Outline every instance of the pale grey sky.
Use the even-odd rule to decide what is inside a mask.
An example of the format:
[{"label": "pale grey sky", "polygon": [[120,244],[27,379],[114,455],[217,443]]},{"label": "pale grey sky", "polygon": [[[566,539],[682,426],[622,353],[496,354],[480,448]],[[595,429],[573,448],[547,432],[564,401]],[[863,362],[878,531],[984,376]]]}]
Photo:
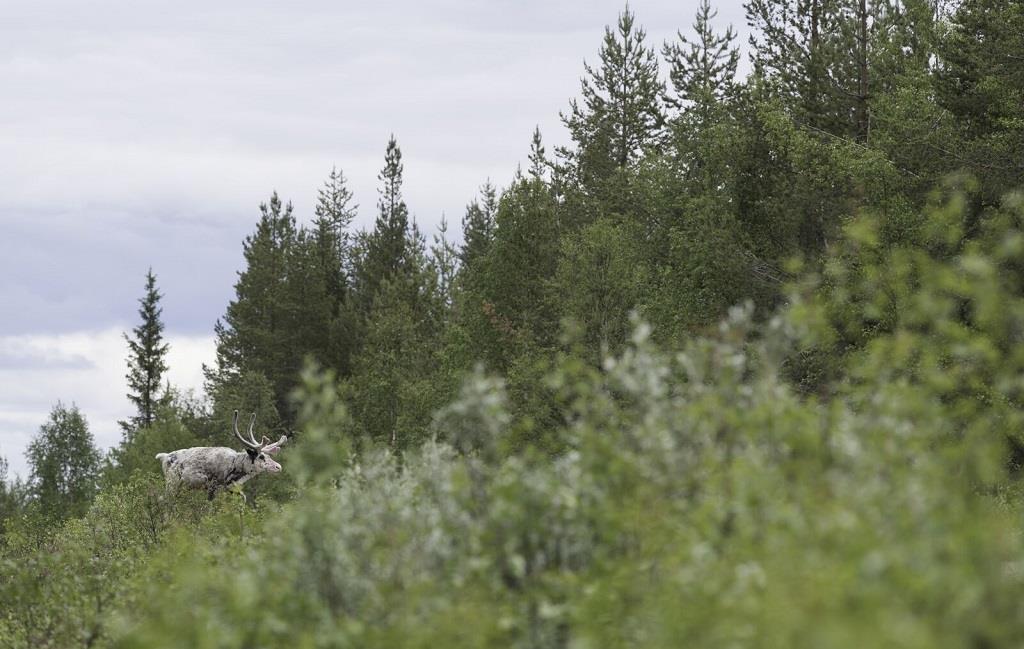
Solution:
[{"label": "pale grey sky", "polygon": [[[116,420],[131,413],[124,395],[124,347],[118,334],[134,325],[145,270],[152,265],[164,294],[164,318],[172,346],[172,380],[199,388],[201,363],[212,358],[212,323],[222,315],[242,261],[241,240],[254,228],[259,204],[275,190],[307,221],[318,188],[334,164],[343,169],[360,205],[358,226],[373,224],[378,173],[389,134],[395,133],[405,158],[405,200],[424,230],[432,232],[443,212],[457,233],[464,206],[488,177],[501,187],[526,157],[531,131],[538,124],[549,146],[566,138],[557,115],[577,93],[584,60],[595,61],[605,25],[614,22],[624,3],[602,0],[331,2],[68,0],[61,2],[0,0],[0,369],[0,453],[24,476],[23,450],[57,400],[79,404],[102,447],[117,443]],[[698,1],[635,0],[629,4],[655,46],[691,25]],[[744,30],[741,0],[721,0],[717,24]]]}]

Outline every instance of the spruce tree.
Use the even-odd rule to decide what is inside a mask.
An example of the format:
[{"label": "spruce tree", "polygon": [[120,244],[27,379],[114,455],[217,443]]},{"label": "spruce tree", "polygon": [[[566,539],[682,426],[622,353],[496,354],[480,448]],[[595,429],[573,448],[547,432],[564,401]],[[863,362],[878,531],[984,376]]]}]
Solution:
[{"label": "spruce tree", "polygon": [[[261,218],[254,233],[246,237],[242,247],[247,268],[241,272],[235,285],[235,299],[228,305],[224,318],[215,324],[217,343],[217,371],[207,370],[208,393],[213,394],[226,393],[223,384],[237,380],[245,371],[259,373],[271,382],[280,412],[286,412],[288,394],[298,380],[297,373],[302,361],[302,350],[297,348],[293,324],[303,316],[304,308],[299,298],[289,292],[289,276],[294,284],[304,279],[288,273],[294,260],[298,233],[291,203],[283,204],[275,191],[269,202],[260,205]],[[229,412],[232,408],[231,404],[223,404]]]},{"label": "spruce tree", "polygon": [[100,470],[101,455],[95,444],[84,417],[74,404],[69,408],[58,402],[54,407],[47,422],[41,426],[38,434],[30,443],[26,453],[30,468],[29,485],[31,496],[45,515],[61,519],[84,513],[95,494]]},{"label": "spruce tree", "polygon": [[799,115],[816,127],[828,127],[827,118],[836,112],[829,100],[828,62],[829,56],[821,35],[835,31],[833,12],[826,11],[827,0],[748,0],[744,5],[748,24],[752,31],[750,36],[751,56],[756,74],[773,82],[782,96],[794,105]]},{"label": "spruce tree", "polygon": [[136,407],[137,413],[127,421],[119,422],[123,430],[125,441],[129,442],[136,431],[151,424],[155,420],[157,408],[160,402],[158,395],[163,376],[167,369],[166,356],[170,346],[163,342],[162,334],[164,327],[160,317],[162,312],[159,302],[162,296],[156,286],[156,278],[151,269],[146,274],[145,294],[140,300],[139,316],[142,322],[132,330],[132,335],[122,334],[129,347],[127,382],[129,390],[127,397]]},{"label": "spruce tree", "polygon": [[[454,270],[454,251],[448,244],[432,258],[428,256],[425,238],[414,220],[406,229],[400,258],[395,259],[397,269],[380,280],[370,308],[363,323],[362,344],[353,358],[352,374],[347,383],[353,416],[358,429],[394,448],[406,447],[411,441],[422,441],[431,413],[441,399],[438,356],[442,347],[447,314],[451,277]],[[382,230],[378,228],[368,236],[371,245]]]},{"label": "spruce tree", "polygon": [[645,30],[635,24],[635,14],[627,7],[619,16],[615,30],[607,25],[599,55],[600,63],[596,68],[584,62],[585,75],[581,82],[582,103],[572,100],[568,114],[562,114],[562,119],[569,131],[575,145],[575,151],[560,151],[576,162],[578,176],[584,185],[590,185],[634,164],[645,152],[659,145],[664,118],[660,103],[664,88],[658,77],[658,65],[654,50],[645,46]]},{"label": "spruce tree", "polygon": [[365,343],[353,360],[353,374],[345,385],[346,397],[351,409],[356,429],[368,438],[387,445],[394,450],[401,450],[424,440],[431,415],[441,398],[438,394],[439,385],[435,378],[439,363],[440,341],[431,325],[428,305],[411,303],[409,296],[417,279],[409,275],[399,275],[382,281],[366,326]]}]

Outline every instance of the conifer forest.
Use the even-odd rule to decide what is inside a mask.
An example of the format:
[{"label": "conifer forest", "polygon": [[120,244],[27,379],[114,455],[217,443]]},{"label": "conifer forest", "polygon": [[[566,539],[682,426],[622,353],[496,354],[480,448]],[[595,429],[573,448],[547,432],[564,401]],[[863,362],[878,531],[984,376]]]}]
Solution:
[{"label": "conifer forest", "polygon": [[[300,214],[276,192],[256,207],[232,297],[215,325],[216,353],[199,396],[170,385],[159,268],[138,279],[138,325],[124,335],[132,416],[121,423],[122,442],[107,453],[96,446],[85,411],[58,396],[26,453],[30,474],[16,479],[0,458],[0,648],[472,647],[560,648],[751,647],[1012,647],[1024,639],[1024,2],[1013,0],[746,0],[748,41],[719,26],[711,0],[700,0],[690,22],[666,43],[648,37],[642,14],[627,6],[595,38],[560,116],[569,145],[552,146],[538,129],[523,144],[524,164],[482,184],[458,223],[423,232],[406,204],[401,132],[382,143],[374,224],[354,228],[355,203],[371,206],[374,196],[354,196],[343,168],[325,170],[312,214]],[[219,456],[173,452],[194,447],[229,447],[236,455]]]}]

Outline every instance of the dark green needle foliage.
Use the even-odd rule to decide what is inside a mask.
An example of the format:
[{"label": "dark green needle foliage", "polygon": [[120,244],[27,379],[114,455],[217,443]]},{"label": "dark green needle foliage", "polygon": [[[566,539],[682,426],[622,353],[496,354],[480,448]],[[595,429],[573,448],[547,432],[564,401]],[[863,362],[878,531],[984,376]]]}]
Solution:
[{"label": "dark green needle foliage", "polygon": [[575,173],[583,187],[593,192],[602,192],[604,183],[635,164],[647,153],[660,145],[664,123],[662,100],[664,89],[658,75],[658,63],[655,51],[646,44],[646,32],[636,21],[636,15],[627,7],[619,16],[615,27],[607,26],[599,53],[599,63],[595,65],[584,63],[585,75],[581,84],[581,101],[571,100],[569,111],[561,116],[576,146],[563,152],[573,163]]},{"label": "dark green needle foliage", "polygon": [[393,134],[388,142],[385,154],[385,164],[378,176],[380,183],[377,217],[372,231],[366,236],[362,251],[357,261],[355,277],[355,294],[363,317],[369,314],[382,283],[408,271],[412,262],[412,252],[409,248],[409,212],[402,195],[403,173],[402,153]]},{"label": "dark green needle foliage", "polygon": [[966,145],[962,150],[954,150],[955,160],[975,172],[981,181],[985,201],[994,202],[1006,191],[1020,187],[1024,180],[1024,165],[1020,153],[1024,144],[1024,17],[1022,3],[985,0],[965,0],[950,18],[948,36],[939,43],[938,53],[942,63],[936,72],[939,103],[953,114],[965,133]]},{"label": "dark green needle foliage", "polygon": [[474,199],[468,204],[462,221],[463,233],[463,243],[459,252],[460,262],[463,268],[468,268],[475,264],[477,260],[485,256],[494,240],[495,234],[495,224],[498,201],[498,195],[497,190],[489,180],[480,189],[479,197]]},{"label": "dark green needle foliage", "polygon": [[162,296],[156,285],[156,278],[151,269],[146,274],[145,295],[140,300],[139,315],[142,322],[132,330],[132,335],[123,334],[129,348],[127,383],[130,391],[127,397],[136,408],[136,414],[127,421],[120,422],[126,442],[130,442],[135,432],[144,427],[151,425],[155,419],[157,410],[161,403],[160,393],[163,377],[168,368],[166,360],[169,345],[163,341],[164,324],[161,319],[162,309],[159,304]]},{"label": "dark green needle foliage", "polygon": [[718,13],[711,8],[710,0],[702,0],[693,25],[694,36],[688,37],[679,32],[677,42],[664,44],[663,54],[669,65],[669,75],[675,95],[670,100],[676,106],[683,108],[683,115],[690,115],[697,128],[707,128],[711,121],[712,113],[726,101],[734,91],[740,55],[738,46],[734,43],[736,36],[730,25],[723,34],[716,34],[711,23]]}]

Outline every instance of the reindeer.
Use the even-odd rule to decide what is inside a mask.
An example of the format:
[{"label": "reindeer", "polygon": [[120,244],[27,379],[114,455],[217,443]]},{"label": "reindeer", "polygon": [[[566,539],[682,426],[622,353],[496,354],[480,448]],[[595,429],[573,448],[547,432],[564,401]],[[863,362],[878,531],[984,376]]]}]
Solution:
[{"label": "reindeer", "polygon": [[211,501],[218,492],[236,487],[244,502],[246,498],[240,487],[255,475],[263,472],[276,473],[282,471],[282,466],[269,456],[277,451],[289,440],[286,434],[277,441],[272,444],[265,435],[258,444],[253,436],[256,413],[252,414],[248,431],[248,440],[238,430],[238,410],[234,410],[233,431],[245,449],[242,453],[226,447],[194,447],[155,455],[161,463],[169,491],[181,487],[206,490]]}]

